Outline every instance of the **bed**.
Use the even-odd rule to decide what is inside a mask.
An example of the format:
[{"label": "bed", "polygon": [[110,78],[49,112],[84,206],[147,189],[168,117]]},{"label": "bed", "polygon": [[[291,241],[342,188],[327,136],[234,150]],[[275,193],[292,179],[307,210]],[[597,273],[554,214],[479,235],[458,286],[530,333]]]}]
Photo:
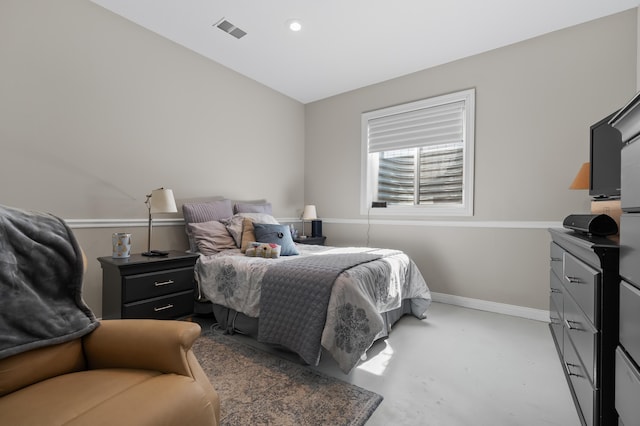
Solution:
[{"label": "bed", "polygon": [[278,224],[271,214],[269,203],[253,203],[247,206],[232,204],[228,199],[206,203],[192,203],[183,205],[188,236],[193,249],[201,253],[194,269],[199,299],[210,301],[215,318],[226,331],[249,334],[261,342],[281,346],[296,353],[308,364],[317,365],[324,350],[335,359],[343,373],[348,373],[366,356],[366,352],[377,339],[387,336],[393,324],[407,313],[424,320],[431,298],[430,292],[418,268],[406,254],[398,250],[363,247],[334,247],[294,244],[286,225]]}]

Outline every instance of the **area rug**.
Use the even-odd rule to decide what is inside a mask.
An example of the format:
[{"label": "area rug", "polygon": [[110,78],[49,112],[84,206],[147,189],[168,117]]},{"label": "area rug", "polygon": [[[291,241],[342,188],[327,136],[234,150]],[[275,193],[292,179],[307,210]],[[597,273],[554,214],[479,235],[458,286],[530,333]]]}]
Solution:
[{"label": "area rug", "polygon": [[221,402],[221,426],[250,425],[297,425],[364,425],[382,400],[382,396],[359,387],[319,373],[304,365],[287,360],[252,347],[220,333],[205,333],[195,342],[193,349],[202,367],[220,396]]}]

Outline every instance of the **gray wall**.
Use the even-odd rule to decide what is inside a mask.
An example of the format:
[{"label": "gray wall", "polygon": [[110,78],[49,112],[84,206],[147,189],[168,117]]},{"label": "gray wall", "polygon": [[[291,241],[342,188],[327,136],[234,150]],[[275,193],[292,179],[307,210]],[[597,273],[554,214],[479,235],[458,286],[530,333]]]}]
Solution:
[{"label": "gray wall", "polygon": [[[111,232],[133,232],[135,252],[146,250],[145,194],[161,186],[172,188],[178,201],[209,196],[222,196],[243,200],[266,198],[272,202],[277,217],[296,217],[303,205],[304,149],[304,106],[297,102],[117,16],[86,0],[1,0],[0,13],[0,204],[48,211],[75,223],[89,221],[88,227],[75,230],[89,261],[84,296],[97,315],[101,314],[101,272],[96,257],[111,255]],[[183,226],[158,226],[154,233],[154,248],[187,248]],[[127,219],[128,226],[118,224],[120,219]],[[165,214],[161,219],[182,216]]]},{"label": "gray wall", "polygon": [[[434,292],[540,309],[548,309],[548,225],[560,224],[565,215],[590,211],[588,192],[567,190],[582,163],[589,160],[589,126],[621,106],[636,93],[636,10],[602,19],[306,105],[305,200],[314,203],[326,223],[324,227],[330,245],[365,244],[369,235],[369,245],[399,248],[408,252],[417,263]],[[452,219],[448,218],[416,219],[407,226],[403,220],[371,220],[371,224],[359,212],[360,156],[360,116],[362,112],[460,90],[476,87],[475,212],[474,218]]]}]

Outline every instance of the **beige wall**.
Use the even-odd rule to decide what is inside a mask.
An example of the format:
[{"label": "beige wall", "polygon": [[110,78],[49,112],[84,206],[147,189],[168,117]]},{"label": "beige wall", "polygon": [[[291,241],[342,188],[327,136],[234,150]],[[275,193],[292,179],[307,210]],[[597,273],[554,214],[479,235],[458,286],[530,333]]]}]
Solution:
[{"label": "beige wall", "polygon": [[[303,204],[304,150],[304,106],[299,103],[134,24],[86,0],[3,0],[0,4],[0,204],[48,211],[66,219],[104,219],[100,226],[75,230],[90,261],[85,283],[85,298],[97,315],[101,314],[101,272],[96,257],[111,255],[111,232],[134,232],[134,251],[146,250],[145,194],[161,186],[172,188],[179,204],[187,199],[219,195],[235,199],[266,198],[274,204],[274,214],[279,217],[296,217]],[[154,248],[187,248],[183,227],[155,227]],[[113,225],[114,219],[140,219],[133,227]]]},{"label": "beige wall", "polygon": [[[306,105],[305,201],[316,205],[325,222],[324,228],[330,244],[365,244],[369,235],[369,245],[400,248],[407,251],[419,266],[433,291],[448,294],[539,309],[548,309],[548,224],[561,222],[567,214],[589,212],[588,192],[567,190],[581,163],[589,160],[589,126],[624,104],[636,91],[636,14],[635,10],[609,17]],[[401,220],[374,221],[367,227],[367,218],[359,215],[360,153],[360,116],[362,112],[460,90],[476,87],[475,214],[473,218],[456,219],[440,218],[414,221],[410,226],[403,226]]]},{"label": "beige wall", "polygon": [[[100,316],[102,283],[97,257],[110,255],[110,234],[116,231],[133,232],[135,252],[146,249],[144,194],[160,186],[173,188],[178,202],[217,194],[237,199],[266,198],[273,202],[276,217],[297,217],[304,201],[316,203],[331,245],[354,245],[369,244],[404,249],[416,260],[433,291],[546,310],[548,286],[548,238],[545,224],[588,209],[588,194],[566,189],[581,163],[588,160],[588,127],[633,96],[636,85],[636,12],[628,12],[304,106],[84,0],[2,0],[0,6],[0,204],[49,211],[75,223],[80,219],[95,220],[85,228],[73,228],[90,260],[84,288],[86,301]],[[369,227],[358,211],[360,172],[360,113],[369,110],[467,88],[477,89],[475,217],[468,219],[437,219],[410,223],[392,220],[375,222]],[[179,225],[154,227],[154,248],[187,248],[183,228]],[[117,225],[117,219],[130,219],[126,225]],[[597,61],[596,51],[608,59]]]}]

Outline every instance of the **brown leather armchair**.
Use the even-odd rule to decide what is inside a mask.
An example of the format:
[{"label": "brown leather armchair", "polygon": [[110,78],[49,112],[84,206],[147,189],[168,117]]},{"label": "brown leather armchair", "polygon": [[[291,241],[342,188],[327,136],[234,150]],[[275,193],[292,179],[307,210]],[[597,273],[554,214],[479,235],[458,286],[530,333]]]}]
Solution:
[{"label": "brown leather armchair", "polygon": [[190,348],[201,332],[199,324],[183,321],[137,320],[106,320],[99,323],[82,298],[82,282],[86,260],[72,232],[62,220],[51,215],[0,206],[0,425],[119,425],[146,426],[171,425],[218,426],[220,416],[219,397]]},{"label": "brown leather armchair", "polygon": [[196,323],[177,321],[142,320],[105,320],[91,333],[76,340],[25,352],[0,360],[0,424],[5,425],[192,425],[218,425],[220,416],[219,398],[191,350],[191,346],[200,333],[200,328]]}]

